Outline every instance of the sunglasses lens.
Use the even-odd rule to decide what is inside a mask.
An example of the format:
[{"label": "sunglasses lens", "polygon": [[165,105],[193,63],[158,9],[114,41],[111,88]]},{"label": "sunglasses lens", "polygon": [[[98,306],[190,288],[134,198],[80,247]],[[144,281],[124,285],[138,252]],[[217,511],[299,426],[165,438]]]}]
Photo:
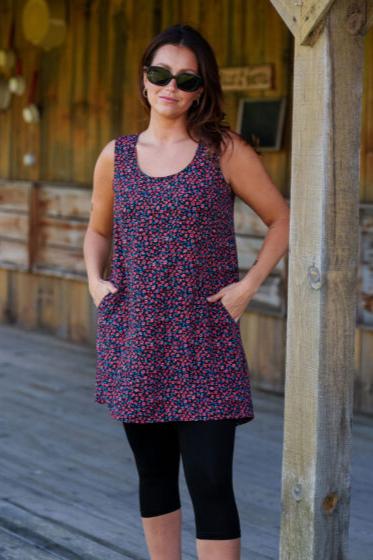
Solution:
[{"label": "sunglasses lens", "polygon": [[178,75],[177,80],[177,86],[181,89],[188,92],[195,91],[200,86],[201,80],[198,76],[192,74],[184,73],[183,73]]},{"label": "sunglasses lens", "polygon": [[171,77],[171,73],[165,68],[154,66],[150,66],[147,72],[147,76],[150,82],[151,82],[156,85],[165,85],[170,82]]},{"label": "sunglasses lens", "polygon": [[[159,66],[150,66],[147,71],[147,76],[150,82],[156,85],[164,86],[168,84],[172,78],[171,72],[166,68]],[[182,90],[187,92],[191,92],[196,90],[202,84],[202,80],[199,76],[189,73],[184,72],[177,75],[176,79],[177,87]]]}]

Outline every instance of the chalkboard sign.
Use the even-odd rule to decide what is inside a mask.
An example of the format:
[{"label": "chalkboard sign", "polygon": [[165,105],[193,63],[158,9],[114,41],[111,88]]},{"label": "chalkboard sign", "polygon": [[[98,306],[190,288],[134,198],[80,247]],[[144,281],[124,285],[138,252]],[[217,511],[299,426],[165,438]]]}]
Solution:
[{"label": "chalkboard sign", "polygon": [[259,149],[259,151],[275,151],[281,149],[281,143],[283,132],[286,101],[285,97],[275,99],[261,99],[241,98],[239,105],[236,131],[240,133],[251,145]]}]

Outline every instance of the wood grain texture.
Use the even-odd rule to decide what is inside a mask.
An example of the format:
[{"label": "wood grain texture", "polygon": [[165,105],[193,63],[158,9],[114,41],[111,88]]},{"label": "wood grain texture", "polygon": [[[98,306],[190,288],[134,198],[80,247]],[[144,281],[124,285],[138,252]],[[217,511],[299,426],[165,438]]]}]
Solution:
[{"label": "wood grain texture", "polygon": [[361,169],[360,176],[360,200],[366,202],[373,202],[373,29],[372,26],[364,38],[364,69],[363,88],[362,113],[361,147],[360,154],[360,165]]},{"label": "wood grain texture", "polygon": [[31,227],[32,213],[32,199],[33,183],[25,181],[12,181],[0,180],[0,266],[11,269],[25,270],[29,270],[30,264]]},{"label": "wood grain texture", "polygon": [[359,153],[363,58],[363,39],[352,35],[345,29],[344,18],[350,0],[336,0],[329,12],[324,29],[313,48],[295,43],[293,138],[288,306],[285,399],[281,535],[280,560],[317,560],[321,558],[348,558],[348,532],[351,490],[350,479],[352,394],[354,367],[354,344],[356,305],[355,293],[358,249]]},{"label": "wood grain texture", "polygon": [[303,45],[310,44],[314,41],[313,35],[320,23],[323,24],[323,19],[335,0],[295,0],[291,2],[287,0],[270,0],[296,39],[298,43]]}]

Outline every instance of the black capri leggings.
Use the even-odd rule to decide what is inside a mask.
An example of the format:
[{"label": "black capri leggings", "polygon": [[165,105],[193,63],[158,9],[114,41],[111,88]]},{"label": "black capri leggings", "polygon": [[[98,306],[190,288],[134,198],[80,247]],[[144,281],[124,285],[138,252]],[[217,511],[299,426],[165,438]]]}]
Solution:
[{"label": "black capri leggings", "polygon": [[241,536],[239,516],[234,495],[232,476],[235,430],[236,424],[234,419],[201,421],[179,421],[141,424],[122,422],[130,446],[133,452],[139,478],[139,506],[142,517],[152,517],[175,511],[181,507],[178,482],[180,455],[182,459],[185,478],[195,514],[196,537],[200,539],[233,539]]}]

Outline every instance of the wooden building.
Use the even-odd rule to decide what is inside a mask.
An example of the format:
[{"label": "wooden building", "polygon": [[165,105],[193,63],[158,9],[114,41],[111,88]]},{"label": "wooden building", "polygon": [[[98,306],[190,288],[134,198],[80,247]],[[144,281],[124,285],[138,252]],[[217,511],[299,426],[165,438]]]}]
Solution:
[{"label": "wooden building", "polygon": [[[137,64],[141,53],[152,36],[169,24],[180,20],[199,27],[214,47],[221,70],[228,120],[237,131],[246,101],[257,102],[256,110],[266,118],[265,102],[274,100],[282,105],[277,128],[278,144],[269,149],[259,147],[266,168],[290,204],[291,127],[292,111],[294,37],[269,0],[136,0],[83,0],[49,3],[61,25],[57,43],[53,46],[50,36],[56,35],[55,28],[43,39],[37,29],[29,29],[24,20],[28,2],[17,0],[2,0],[0,7],[1,67],[0,158],[0,306],[2,321],[16,323],[27,328],[45,330],[67,339],[95,344],[95,308],[88,292],[82,250],[82,243],[89,214],[93,167],[98,154],[106,142],[118,135],[136,132],[146,127],[147,119],[137,97]],[[356,330],[356,361],[354,402],[356,410],[373,413],[373,101],[373,29],[364,38],[365,47],[360,162],[360,231],[361,249],[357,289]],[[251,302],[241,321],[241,329],[255,387],[282,392],[285,372],[287,288],[287,259],[282,259]],[[266,225],[237,197],[235,218],[240,269],[244,273],[254,260],[266,231]],[[24,93],[5,94],[8,80],[21,75],[25,83]],[[25,122],[25,108],[34,104],[40,111],[35,121]]]},{"label": "wooden building", "polygon": [[[213,45],[221,71],[227,118],[231,125],[258,142],[264,164],[292,208],[290,254],[276,266],[241,318],[241,330],[255,387],[285,394],[285,407],[281,560],[347,559],[351,410],[373,414],[373,2],[369,0],[80,0],[61,1],[3,0],[0,5],[0,304],[2,321],[47,331],[63,338],[94,345],[95,338],[95,308],[88,292],[82,252],[83,239],[89,215],[93,166],[101,149],[112,137],[145,129],[147,120],[137,96],[137,62],[148,41],[165,26],[181,21],[198,27]],[[240,269],[244,275],[259,250],[267,229],[251,209],[236,198],[235,220]]]}]

